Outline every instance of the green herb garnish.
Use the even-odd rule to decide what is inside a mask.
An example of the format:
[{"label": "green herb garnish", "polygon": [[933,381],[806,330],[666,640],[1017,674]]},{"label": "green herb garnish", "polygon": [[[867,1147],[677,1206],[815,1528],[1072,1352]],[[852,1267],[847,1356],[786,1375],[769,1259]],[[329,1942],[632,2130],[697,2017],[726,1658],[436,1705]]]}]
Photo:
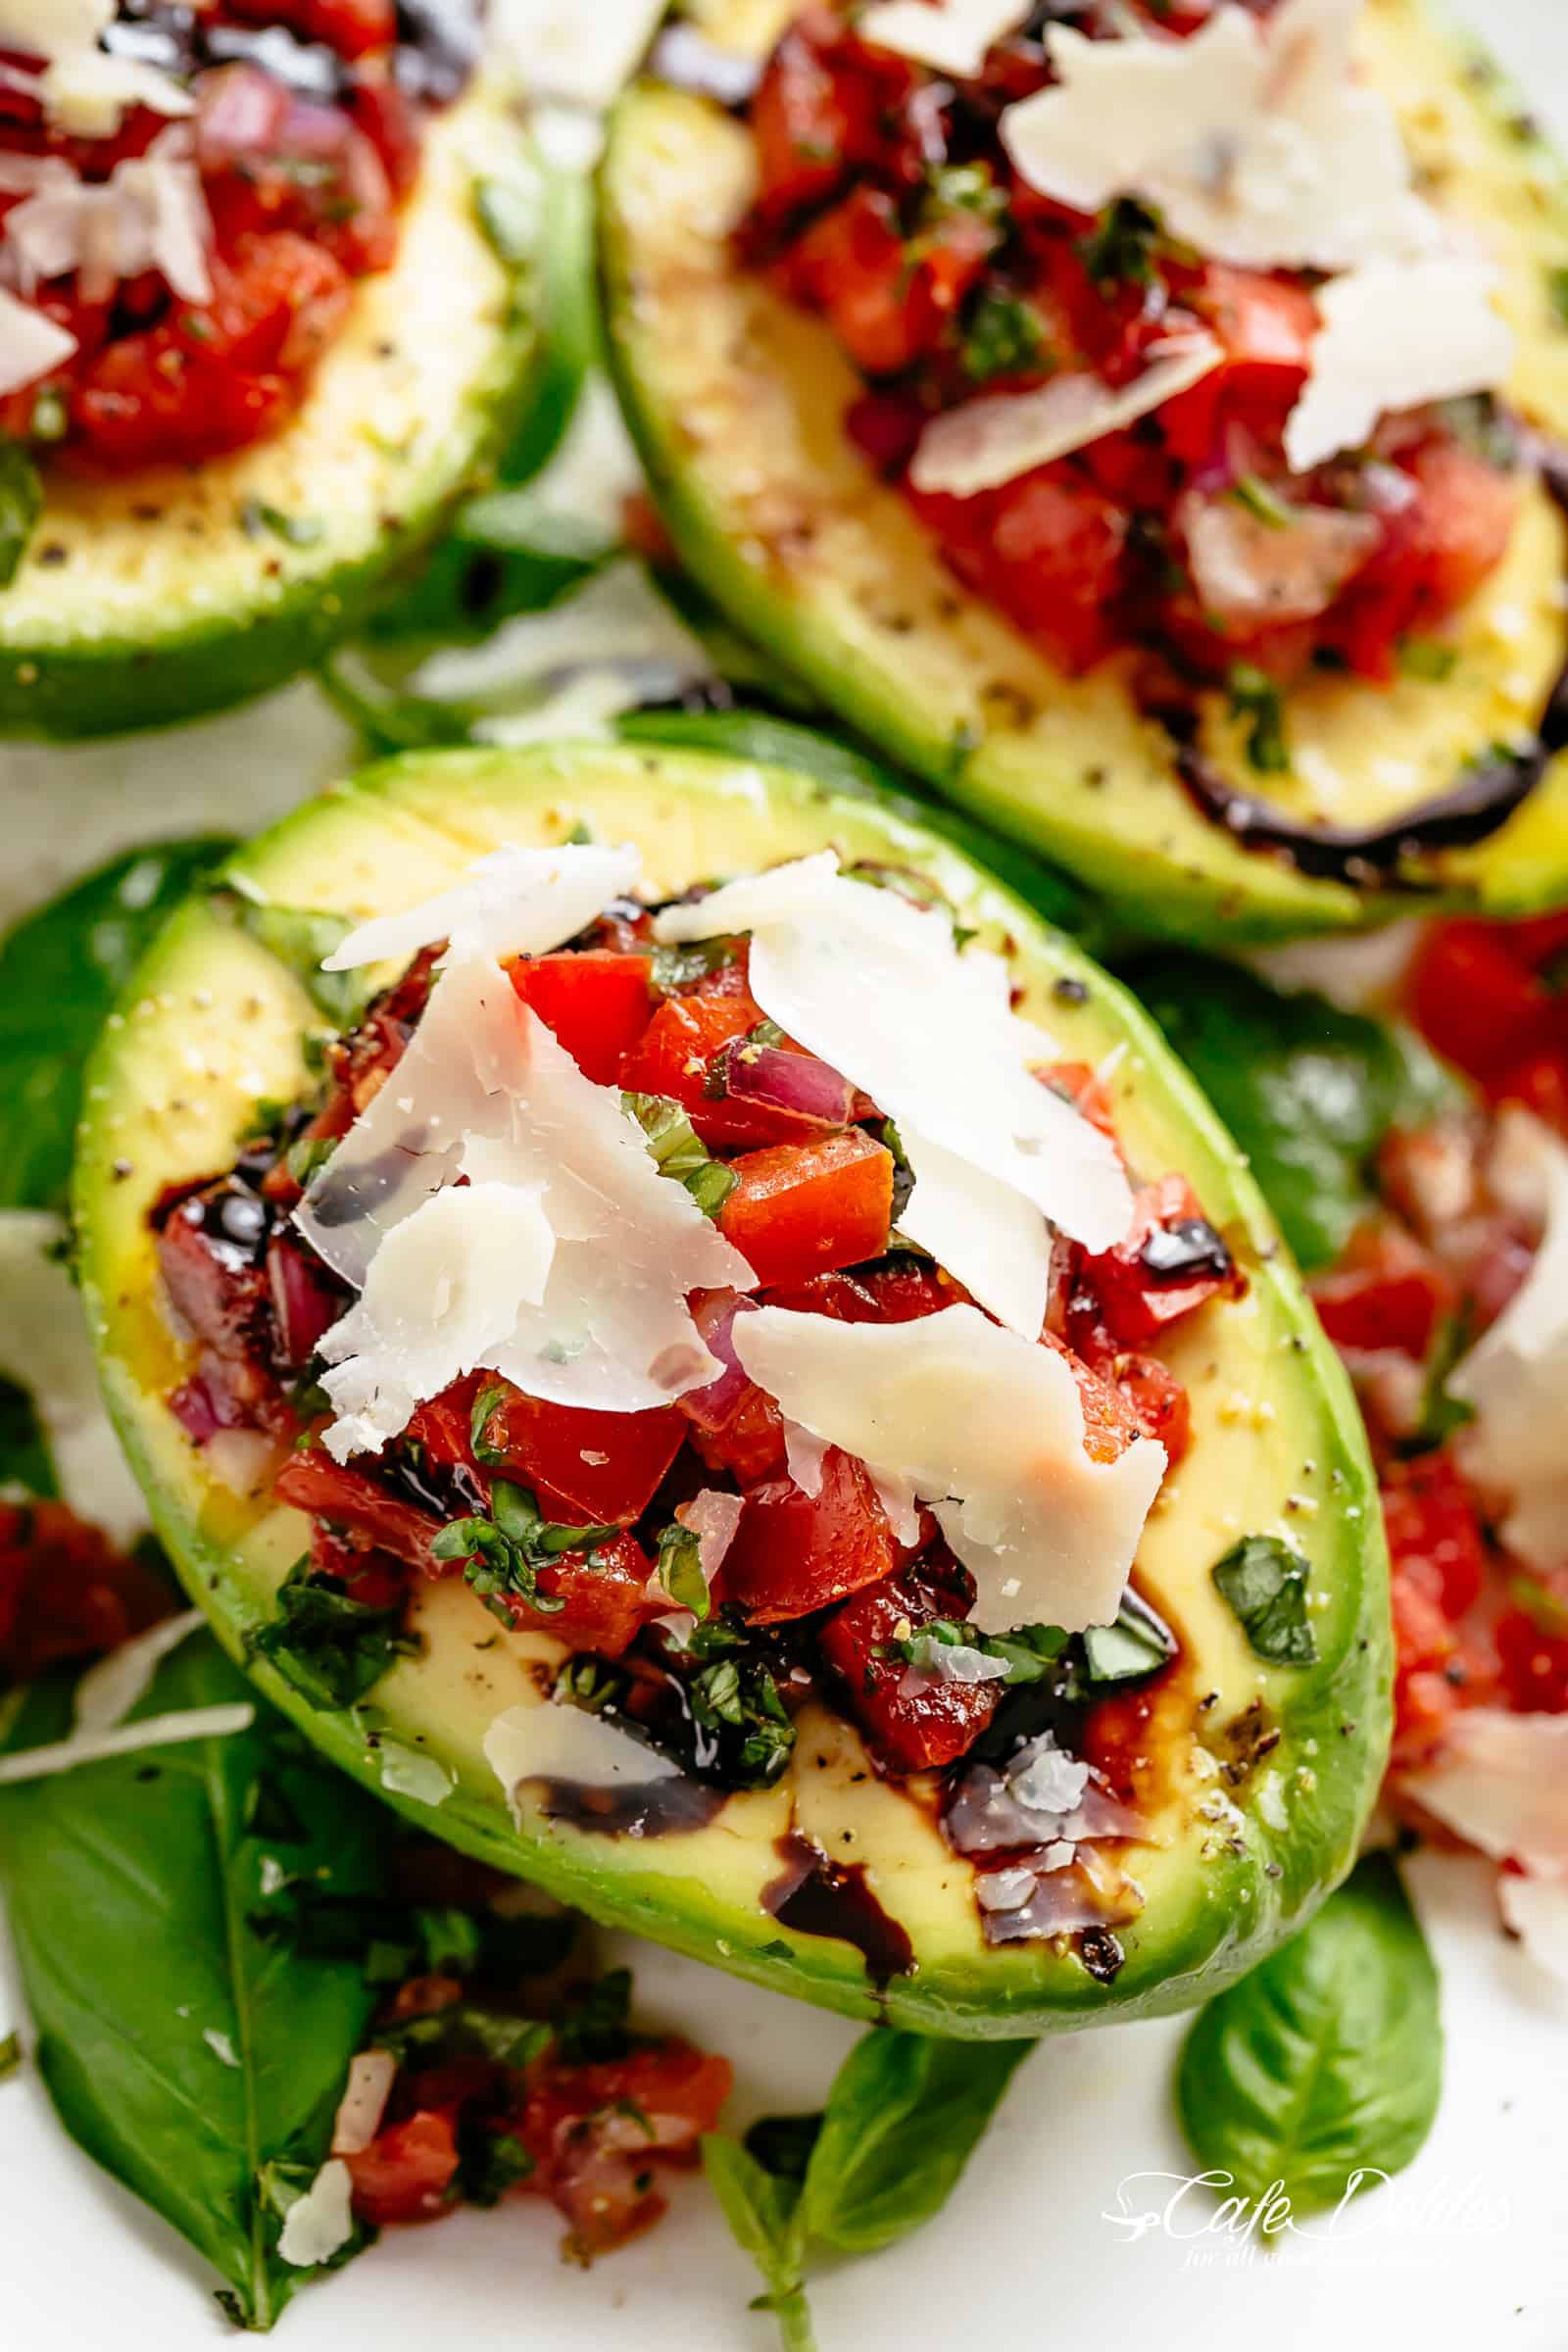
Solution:
[{"label": "green herb garnish", "polygon": [[0,441],[0,588],[12,584],[24,557],[44,503],[41,477],[24,444],[17,441]]},{"label": "green herb garnish", "polygon": [[1244,1539],[1223,1555],[1211,1571],[1214,1583],[1244,1629],[1253,1653],[1268,1663],[1287,1665],[1315,1664],[1319,1653],[1307,1607],[1308,1562],[1278,1537],[1255,1535]]},{"label": "green herb garnish", "polygon": [[1278,685],[1254,664],[1240,662],[1231,666],[1227,681],[1231,715],[1247,722],[1246,754],[1251,767],[1259,773],[1280,774],[1289,772],[1291,764],[1285,725],[1283,695]]}]

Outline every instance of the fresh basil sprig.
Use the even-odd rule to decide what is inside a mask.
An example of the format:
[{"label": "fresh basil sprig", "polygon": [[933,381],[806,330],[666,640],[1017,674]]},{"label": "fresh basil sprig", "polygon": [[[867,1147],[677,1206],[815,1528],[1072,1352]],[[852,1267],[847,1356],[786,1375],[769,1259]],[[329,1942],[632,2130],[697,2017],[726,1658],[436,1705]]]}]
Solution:
[{"label": "fresh basil sprig", "polygon": [[812,2119],[785,2119],[754,2130],[745,2145],[719,2133],[703,2140],[704,2166],[737,2241],[755,2260],[768,2290],[754,2307],[774,2312],[785,2352],[813,2352],[814,2338],[805,2290],[808,2257],[814,2242],[848,2254],[868,2254],[895,2242],[936,2216],[952,2193],[1031,2042],[956,2043],[879,2028],[861,2038],[836,2076],[818,2128]]},{"label": "fresh basil sprig", "polygon": [[510,1482],[498,1479],[491,1484],[491,1516],[469,1515],[448,1524],[430,1544],[433,1558],[464,1561],[466,1580],[502,1621],[511,1624],[507,1597],[520,1598],[536,1611],[551,1614],[564,1608],[564,1600],[538,1591],[539,1572],[571,1551],[591,1549],[621,1532],[610,1525],[569,1526],[547,1521],[531,1493]]},{"label": "fresh basil sprig", "polygon": [[1431,2131],[1441,2092],[1442,2041],[1437,1972],[1392,1860],[1380,1855],[1366,1858],[1303,1932],[1202,2009],[1189,2033],[1178,2069],[1178,2104],[1186,2136],[1203,2167],[1230,2175],[1236,2193],[1255,2200],[1277,2183],[1298,2213],[1329,2209],[1410,2164]]},{"label": "fresh basil sprig", "polygon": [[86,1054],[145,948],[200,873],[227,852],[225,841],[205,838],[161,844],[122,854],[17,924],[0,943],[0,1207],[62,1208],[65,1203]]},{"label": "fresh basil sprig", "polygon": [[1252,1534],[1234,1544],[1211,1569],[1213,1581],[1243,1628],[1254,1654],[1268,1663],[1286,1665],[1315,1664],[1319,1653],[1307,1606],[1308,1562],[1281,1538]]},{"label": "fresh basil sprig", "polygon": [[[245,2328],[268,2328],[309,2274],[280,2259],[278,2185],[306,2183],[324,2160],[350,2058],[361,2045],[374,1997],[357,1958],[305,1952],[255,1928],[279,1870],[323,1891],[356,1896],[375,1885],[383,1820],[376,1804],[314,1760],[279,1720],[261,1707],[250,1731],[90,1763],[50,1778],[0,1788],[0,1873],[42,2079],[65,2126],[83,2148],[186,2237],[226,2280],[225,2308]],[[210,1637],[191,1638],[165,1661],[136,1715],[183,1711],[255,1696]],[[70,1683],[56,1677],[30,1691],[5,1742],[12,1749],[65,1737],[73,1708]]]}]

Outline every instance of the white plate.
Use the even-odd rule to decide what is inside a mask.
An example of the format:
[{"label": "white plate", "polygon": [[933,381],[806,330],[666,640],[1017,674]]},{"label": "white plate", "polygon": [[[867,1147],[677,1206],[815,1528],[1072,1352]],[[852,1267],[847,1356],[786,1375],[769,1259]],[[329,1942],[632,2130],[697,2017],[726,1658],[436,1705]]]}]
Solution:
[{"label": "white plate", "polygon": [[[1359,2204],[1338,2232],[1293,2239],[1272,2255],[1215,2230],[1213,2200],[1177,2193],[1191,2166],[1170,2113],[1170,2082],[1180,2021],[1069,2037],[1036,2054],[943,2219],[885,2256],[824,2272],[811,2288],[822,2352],[929,2351],[984,2336],[1008,2352],[1077,2344],[1210,2352],[1222,2332],[1231,2343],[1352,2352],[1402,2339],[1431,2352],[1563,2352],[1568,2342],[1568,2004],[1496,1931],[1487,1868],[1423,1855],[1410,1874],[1442,1969],[1448,2061],[1443,2112],[1427,2149],[1396,2185]],[[744,2308],[760,2283],[731,2244],[700,2180],[678,2181],[672,2216],[648,2239],[583,2273],[560,2263],[558,2218],[528,2201],[389,2233],[351,2273],[304,2293],[280,2323],[288,2352],[339,2352],[344,2342],[395,2352],[462,2345],[464,2352],[690,2352],[693,2346],[770,2352],[772,2322]],[[13,2352],[190,2352],[225,2337],[204,2266],[64,2139],[31,2072],[0,2088],[0,2345]],[[738,2067],[735,2118],[817,2105],[856,2029],[626,1940],[609,1948],[636,1966],[640,2013],[725,2051]],[[1541,0],[1474,0],[1469,8],[1543,113],[1568,137],[1568,18]],[[0,754],[0,815],[15,849],[19,820],[47,791],[47,755]],[[79,868],[71,826],[45,837],[39,867]],[[285,757],[259,783],[270,813],[289,796]],[[114,789],[116,760],[81,754],[105,801]],[[14,1979],[0,1970],[0,2016],[21,2014]]]}]

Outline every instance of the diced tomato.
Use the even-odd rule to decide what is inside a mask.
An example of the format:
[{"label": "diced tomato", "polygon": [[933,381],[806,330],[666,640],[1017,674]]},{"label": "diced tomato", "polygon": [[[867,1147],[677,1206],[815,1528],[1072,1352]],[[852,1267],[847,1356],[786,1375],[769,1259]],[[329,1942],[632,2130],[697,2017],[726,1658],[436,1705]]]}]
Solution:
[{"label": "diced tomato", "polygon": [[952,1576],[944,1583],[924,1560],[857,1594],[828,1618],[818,1633],[818,1651],[839,1679],[846,1703],[860,1724],[878,1759],[897,1774],[943,1767],[966,1752],[993,1718],[1000,1694],[999,1685],[931,1682],[906,1690],[910,1678],[902,1654],[884,1654],[903,1628],[916,1629],[938,1617],[964,1618],[971,1595],[956,1589]]},{"label": "diced tomato", "polygon": [[1446,615],[1473,593],[1505,553],[1518,515],[1520,481],[1451,437],[1435,436],[1401,461],[1400,469],[1416,487],[1409,503],[1386,514],[1384,546],[1360,571],[1338,608],[1330,637],[1357,674],[1388,684],[1396,674],[1398,641]]},{"label": "diced tomato", "polygon": [[1157,1357],[1134,1352],[1115,1356],[1108,1375],[1135,1417],[1142,1432],[1163,1445],[1172,1469],[1185,1457],[1192,1440],[1191,1405],[1185,1387]]},{"label": "diced tomato", "polygon": [[1561,1134],[1568,1137],[1568,1054],[1559,1051],[1538,1054],[1504,1069],[1488,1083],[1488,1092],[1494,1102],[1517,1102]]},{"label": "diced tomato", "polygon": [[1486,1570],[1485,1544],[1473,1495],[1449,1453],[1433,1451],[1391,1469],[1385,1477],[1382,1506],[1395,1569],[1420,1582],[1451,1624],[1462,1618],[1480,1596]]},{"label": "diced tomato", "polygon": [[0,1682],[27,1683],[62,1661],[91,1657],[113,1649],[170,1613],[170,1591],[161,1577],[137,1555],[118,1552],[104,1534],[56,1500],[0,1506]]},{"label": "diced tomato", "polygon": [[515,991],[544,1021],[588,1078],[601,1085],[617,1083],[623,1059],[638,1043],[653,1014],[648,956],[586,951],[514,959],[508,965]]},{"label": "diced tomato", "polygon": [[819,1132],[818,1122],[782,1109],[709,1096],[708,1087],[720,1081],[715,1067],[725,1048],[753,1033],[765,1018],[749,992],[743,966],[728,966],[662,1004],[621,1064],[618,1081],[624,1089],[668,1097],[687,1110],[698,1135],[710,1150],[743,1150],[807,1139]]},{"label": "diced tomato", "polygon": [[1426,934],[1412,967],[1408,984],[1410,1006],[1418,1026],[1436,1050],[1483,1083],[1562,1042],[1562,1006],[1517,950],[1507,927],[1464,918],[1435,926]]},{"label": "diced tomato", "polygon": [[767,1303],[794,1311],[819,1314],[847,1322],[907,1322],[971,1300],[964,1287],[929,1260],[909,1255],[852,1274],[840,1270],[818,1275],[793,1288],[771,1288]]},{"label": "diced tomato", "polygon": [[[1494,1630],[1504,1689],[1509,1705],[1518,1712],[1568,1713],[1568,1630],[1549,1631],[1528,1610],[1522,1607],[1504,1612]],[[1559,1614],[1562,1627],[1568,1629],[1568,1592],[1561,1578],[1543,1590]]]},{"label": "diced tomato", "polygon": [[1122,508],[1056,466],[1026,474],[997,490],[959,501],[945,494],[910,493],[911,504],[940,539],[946,559],[961,579],[998,606],[1056,662],[1073,674],[1092,665],[1117,642],[1115,605],[1123,587],[1128,519]]},{"label": "diced tomato", "polygon": [[824,202],[858,159],[875,155],[884,142],[879,136],[879,94],[875,81],[835,70],[834,56],[843,27],[827,10],[814,10],[787,30],[771,55],[750,111],[759,166],[763,219],[776,222],[789,213]]},{"label": "diced tomato", "polygon": [[365,2221],[376,2226],[434,2218],[452,2208],[451,2190],[460,2161],[453,2115],[447,2112],[419,2111],[378,2132],[368,2149],[344,2158],[352,2175],[354,2211]]},{"label": "diced tomato", "polygon": [[622,1533],[586,1551],[566,1552],[537,1572],[538,1592],[564,1605],[554,1610],[535,1608],[519,1597],[509,1596],[507,1606],[518,1628],[548,1632],[574,1649],[590,1650],[607,1657],[619,1656],[635,1637],[644,1621],[668,1605],[662,1594],[647,1595],[654,1564],[631,1534]]},{"label": "diced tomato", "polygon": [[809,1495],[787,1475],[750,1490],[738,1528],[723,1562],[725,1590],[754,1622],[770,1623],[803,1616],[887,1577],[898,1563],[894,1539],[884,1510],[862,1463],[833,1446],[823,1456],[820,1492]]},{"label": "diced tomato", "polygon": [[1396,1225],[1382,1222],[1358,1232],[1336,1270],[1311,1284],[1312,1298],[1325,1331],[1339,1348],[1350,1350],[1394,1349],[1418,1361],[1426,1360],[1442,1324],[1457,1305],[1457,1289],[1452,1277],[1431,1253]]},{"label": "diced tomato", "polygon": [[394,196],[400,201],[411,193],[417,179],[422,145],[420,114],[416,103],[391,76],[360,76],[343,101],[355,123],[376,150]]},{"label": "diced tomato", "polygon": [[418,1448],[430,1468],[439,1471],[460,1470],[479,1478],[471,1442],[472,1407],[480,1388],[493,1380],[493,1375],[475,1372],[455,1383],[437,1396],[416,1406],[407,1428],[406,1443]]},{"label": "diced tomato", "polygon": [[1113,1104],[1107,1088],[1096,1069],[1082,1062],[1061,1062],[1038,1066],[1034,1074],[1040,1081],[1072,1102],[1087,1121],[1113,1143],[1117,1142]]},{"label": "diced tomato", "polygon": [[685,1433],[686,1422],[674,1405],[625,1413],[568,1407],[528,1396],[509,1384],[495,1383],[507,1393],[488,1418],[484,1435],[487,1452],[505,1457],[485,1466],[532,1490],[547,1517],[569,1524],[626,1524],[634,1522],[647,1507],[676,1454]]},{"label": "diced tomato", "polygon": [[1196,284],[1183,290],[1183,305],[1195,313],[1225,347],[1224,363],[1159,412],[1166,447],[1189,466],[1200,466],[1216,454],[1223,428],[1234,423],[1275,441],[1307,377],[1318,321],[1317,307],[1309,291],[1281,277],[1210,262]]},{"label": "diced tomato", "polygon": [[1041,1343],[1067,1360],[1077,1384],[1085,1426],[1084,1445],[1091,1458],[1102,1463],[1116,1460],[1142,1432],[1138,1417],[1118,1388],[1085,1363],[1076,1352],[1051,1331],[1043,1333]]},{"label": "diced tomato", "polygon": [[669,2037],[618,2060],[582,2066],[545,2062],[529,2078],[522,2115],[513,2129],[535,2161],[523,2188],[549,2197],[571,2225],[566,2250],[583,2261],[620,2245],[659,2220],[666,2202],[652,2183],[654,2166],[695,2164],[702,2136],[715,2129],[734,2077],[728,2060],[702,2052],[678,2037]]},{"label": "diced tomato", "polygon": [[433,1557],[429,1546],[440,1530],[436,1522],[414,1504],[402,1500],[368,1475],[335,1463],[320,1447],[313,1446],[292,1453],[273,1482],[276,1499],[365,1539],[367,1543],[433,1577],[450,1573],[452,1564]]},{"label": "diced tomato", "polygon": [[975,213],[954,210],[911,236],[906,236],[895,198],[878,189],[861,184],[809,225],[780,269],[783,282],[794,298],[824,313],[838,339],[859,368],[872,377],[897,373],[939,348],[961,300],[980,275],[998,238],[995,226]]},{"label": "diced tomato", "polygon": [[735,1356],[729,1334],[736,1313],[750,1310],[733,1293],[714,1293],[694,1301],[693,1316],[703,1340],[725,1367],[717,1379],[703,1390],[689,1392],[676,1400],[676,1408],[688,1422],[693,1446],[704,1462],[714,1471],[729,1471],[742,1487],[752,1486],[782,1471],[785,1458],[783,1423],[776,1401],[747,1378]]},{"label": "diced tomato", "polygon": [[738,1183],[721,1207],[719,1222],[725,1235],[743,1254],[763,1285],[800,1283],[812,1274],[879,1257],[887,1250],[892,1214],[894,1161],[886,1149],[857,1128],[805,1144],[780,1146],[743,1155],[731,1164]]},{"label": "diced tomato", "polygon": [[1202,1216],[1201,1204],[1184,1178],[1172,1174],[1138,1191],[1129,1236],[1108,1252],[1084,1255],[1080,1280],[1111,1333],[1126,1347],[1143,1347],[1218,1295],[1237,1295],[1242,1285],[1223,1242]]}]

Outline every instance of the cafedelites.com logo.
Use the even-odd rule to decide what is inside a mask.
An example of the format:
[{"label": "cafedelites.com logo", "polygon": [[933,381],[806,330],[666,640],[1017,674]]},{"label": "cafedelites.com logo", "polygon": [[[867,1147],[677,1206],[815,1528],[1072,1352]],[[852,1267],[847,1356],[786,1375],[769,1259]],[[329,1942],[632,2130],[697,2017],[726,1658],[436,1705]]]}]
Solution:
[{"label": "cafedelites.com logo", "polygon": [[1486,2191],[1479,2180],[1440,2182],[1417,2193],[1389,2189],[1390,2176],[1375,2167],[1350,2170],[1337,2203],[1299,2216],[1281,2180],[1254,2196],[1238,2193],[1233,2174],[1218,2168],[1187,2176],[1160,2170],[1126,2175],[1115,2189],[1115,2208],[1101,2215],[1132,2243],[1155,2234],[1187,2246],[1188,2265],[1244,2263],[1260,2255],[1377,2244],[1379,2260],[1387,2259],[1398,2237],[1498,2236],[1509,2229],[1512,2217],[1507,2197]]}]

